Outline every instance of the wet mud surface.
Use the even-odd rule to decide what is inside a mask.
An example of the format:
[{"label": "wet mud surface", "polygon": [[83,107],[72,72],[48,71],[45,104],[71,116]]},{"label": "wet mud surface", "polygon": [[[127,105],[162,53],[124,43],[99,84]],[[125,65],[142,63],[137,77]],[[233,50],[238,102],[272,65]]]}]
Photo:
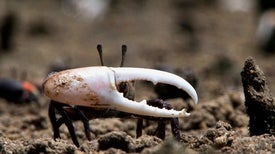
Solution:
[{"label": "wet mud surface", "polygon": [[[274,128],[269,126],[267,132],[258,134],[257,130],[251,137],[250,127],[257,129],[258,125],[250,121],[248,115],[257,117],[258,111],[254,111],[247,115],[247,102],[265,102],[269,104],[263,106],[271,109],[270,114],[274,114],[273,98],[275,89],[274,55],[264,53],[258,48],[255,34],[258,17],[256,9],[246,12],[233,12],[223,9],[216,4],[203,1],[191,2],[181,5],[176,1],[153,1],[149,0],[142,3],[123,1],[113,6],[108,12],[96,19],[84,17],[63,7],[61,1],[52,1],[42,2],[26,1],[21,3],[14,1],[0,1],[0,20],[11,10],[15,14],[17,21],[12,51],[0,53],[0,77],[19,78],[23,71],[27,72],[26,79],[41,87],[43,81],[51,70],[79,67],[101,65],[96,48],[97,44],[103,44],[104,64],[108,66],[119,66],[121,55],[121,45],[126,43],[128,50],[123,66],[135,67],[156,68],[161,65],[170,67],[180,76],[180,69],[192,70],[196,78],[196,88],[199,98],[199,103],[195,105],[192,101],[179,98],[167,100],[178,110],[184,107],[189,108],[191,116],[179,119],[180,143],[173,138],[170,124],[166,125],[166,138],[162,140],[152,135],[157,127],[157,121],[146,121],[143,125],[143,134],[140,138],[136,138],[136,118],[101,118],[90,120],[91,134],[92,140],[88,141],[85,135],[83,125],[79,120],[74,122],[76,133],[80,143],[80,147],[76,147],[73,143],[65,124],[60,127],[61,139],[54,140],[51,126],[48,115],[49,99],[43,95],[39,95],[39,103],[21,104],[16,104],[0,99],[0,152],[5,153],[109,153],[250,153],[275,153],[275,145]],[[244,92],[241,73],[248,57],[252,57],[264,76],[261,81],[257,76],[248,80],[260,81],[261,84],[248,83],[257,90],[248,92],[257,99],[245,100],[247,96]],[[136,100],[157,98],[152,85],[145,82],[136,82]],[[18,75],[12,74],[14,68]],[[246,67],[245,72],[251,70]],[[187,25],[191,25],[191,29]]]}]

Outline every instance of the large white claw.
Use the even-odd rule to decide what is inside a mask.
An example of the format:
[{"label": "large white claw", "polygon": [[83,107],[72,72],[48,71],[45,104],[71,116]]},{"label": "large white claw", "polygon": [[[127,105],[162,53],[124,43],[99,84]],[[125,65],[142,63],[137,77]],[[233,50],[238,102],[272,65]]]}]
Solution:
[{"label": "large white claw", "polygon": [[172,85],[186,91],[197,103],[198,99],[197,94],[193,87],[185,80],[178,76],[170,73],[157,70],[140,68],[110,68],[102,66],[98,67],[90,67],[67,70],[53,74],[47,77],[43,84],[44,94],[52,99],[56,101],[73,105],[78,105],[99,108],[110,108],[129,113],[146,116],[163,117],[184,117],[190,115],[184,110],[179,111],[163,109],[147,105],[146,100],[139,102],[133,101],[123,97],[123,94],[117,91],[116,84],[122,82],[133,80],[147,80],[156,83],[164,83]]},{"label": "large white claw", "polygon": [[[163,83],[172,85],[177,87],[187,92],[191,97],[196,104],[198,100],[197,94],[195,90],[187,81],[180,77],[176,75],[166,72],[152,69],[140,68],[131,68],[127,67],[119,68],[113,68],[109,68],[114,71],[115,82],[118,83],[127,81],[138,80],[144,80],[152,82],[155,84],[159,83]],[[122,93],[118,93],[117,91],[113,91],[111,96],[109,92],[109,95],[105,98],[110,97],[110,102],[112,99],[114,105],[115,105],[117,110],[125,111],[136,114],[141,115],[159,117],[185,117],[191,115],[185,111],[185,109],[181,110],[181,111],[162,109],[155,107],[147,105],[146,100],[140,102],[136,102],[123,97]]]},{"label": "large white claw", "polygon": [[175,86],[178,88],[183,90],[187,92],[191,97],[194,101],[196,103],[198,102],[198,98],[197,94],[195,90],[187,81],[180,77],[174,74],[158,70],[143,68],[132,68],[128,67],[118,68],[113,68],[111,67],[109,68],[115,72],[115,77],[116,83],[134,80],[144,80],[149,81],[155,84],[159,83],[163,83]]}]

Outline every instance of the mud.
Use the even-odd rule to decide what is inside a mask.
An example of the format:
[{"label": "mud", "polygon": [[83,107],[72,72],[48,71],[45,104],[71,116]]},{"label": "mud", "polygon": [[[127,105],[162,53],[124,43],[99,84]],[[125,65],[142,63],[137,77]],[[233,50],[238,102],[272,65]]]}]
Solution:
[{"label": "mud", "polygon": [[[188,69],[193,71],[196,77],[197,90],[199,97],[199,102],[196,106],[192,101],[175,98],[167,100],[177,109],[191,105],[191,116],[180,119],[180,129],[181,143],[173,139],[170,126],[166,125],[166,138],[162,140],[151,135],[157,127],[157,123],[153,121],[145,121],[143,127],[143,135],[139,138],[135,138],[136,118],[121,119],[117,118],[101,118],[90,120],[92,141],[88,141],[85,135],[83,125],[80,121],[73,122],[80,142],[80,147],[76,147],[72,142],[67,129],[63,124],[60,129],[61,139],[53,140],[53,133],[48,115],[49,99],[42,94],[39,97],[39,103],[23,104],[14,104],[0,99],[0,153],[72,153],[76,154],[89,153],[161,153],[275,153],[275,139],[272,126],[265,134],[250,133],[251,127],[245,104],[252,101],[244,99],[248,96],[244,92],[241,73],[248,57],[253,57],[259,67],[265,76],[264,85],[268,85],[269,92],[262,98],[264,87],[257,85],[255,90],[263,88],[258,94],[250,93],[260,102],[268,101],[272,107],[275,87],[274,57],[272,53],[266,54],[260,50],[255,34],[259,15],[256,7],[248,11],[239,11],[235,12],[225,9],[214,1],[166,1],[162,0],[158,1],[147,0],[140,2],[123,0],[112,4],[113,6],[105,13],[96,19],[78,14],[60,1],[35,1],[27,0],[23,2],[11,1],[0,1],[0,24],[4,23],[3,19],[12,10],[16,25],[12,33],[13,37],[9,51],[0,51],[0,77],[20,78],[20,72],[27,72],[26,79],[37,85],[40,88],[50,69],[58,70],[68,68],[100,65],[100,60],[96,48],[97,44],[102,44],[104,64],[111,67],[119,66],[121,55],[121,44],[127,44],[127,51],[123,66],[151,68],[155,68],[161,65],[167,65],[175,69]],[[151,84],[140,82],[136,82],[135,96],[137,101],[156,98],[156,94]],[[257,109],[252,116],[257,116],[259,113]],[[12,73],[13,69],[17,70],[17,76]],[[258,124],[252,127],[258,128]],[[249,67],[246,71],[251,71]],[[252,76],[252,80],[257,79]]]}]

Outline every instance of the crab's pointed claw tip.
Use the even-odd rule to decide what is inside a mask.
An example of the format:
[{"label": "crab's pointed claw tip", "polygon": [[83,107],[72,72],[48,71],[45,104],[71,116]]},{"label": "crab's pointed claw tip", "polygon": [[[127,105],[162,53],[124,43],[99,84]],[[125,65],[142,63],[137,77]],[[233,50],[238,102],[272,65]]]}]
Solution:
[{"label": "crab's pointed claw tip", "polygon": [[191,96],[194,101],[194,102],[196,105],[199,101],[197,93],[196,94],[196,91],[194,96]]}]

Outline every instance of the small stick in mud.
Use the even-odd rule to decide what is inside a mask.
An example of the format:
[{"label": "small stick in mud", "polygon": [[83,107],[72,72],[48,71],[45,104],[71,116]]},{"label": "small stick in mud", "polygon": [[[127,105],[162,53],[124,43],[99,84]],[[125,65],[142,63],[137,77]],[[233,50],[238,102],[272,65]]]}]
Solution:
[{"label": "small stick in mud", "polygon": [[244,93],[245,97],[245,104],[247,111],[247,113],[250,119],[249,122],[249,128],[250,134],[251,136],[256,135],[260,135],[266,133],[270,134],[274,134],[275,126],[275,106],[274,101],[270,93],[270,91],[267,84],[266,77],[265,77],[263,72],[255,62],[253,58],[251,57],[250,57],[245,61],[243,70],[241,73],[242,80]]}]

